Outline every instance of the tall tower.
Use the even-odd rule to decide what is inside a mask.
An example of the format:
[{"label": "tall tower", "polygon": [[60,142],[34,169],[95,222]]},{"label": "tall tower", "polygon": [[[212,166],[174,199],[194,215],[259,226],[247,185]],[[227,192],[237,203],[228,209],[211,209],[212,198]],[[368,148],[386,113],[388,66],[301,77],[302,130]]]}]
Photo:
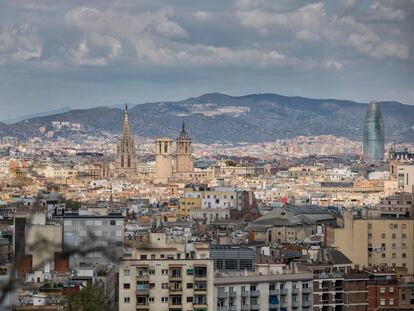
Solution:
[{"label": "tall tower", "polygon": [[363,136],[363,156],[364,160],[369,161],[379,161],[383,160],[384,156],[384,124],[382,114],[377,102],[371,101],[368,105],[368,107],[365,118]]},{"label": "tall tower", "polygon": [[117,148],[117,155],[115,163],[115,168],[119,174],[123,173],[130,176],[135,172],[137,163],[136,155],[133,140],[131,136],[129,125],[128,116],[128,109],[126,104],[125,111],[123,129],[123,135],[118,139]]},{"label": "tall tower", "polygon": [[185,129],[185,124],[183,120],[182,129],[176,141],[176,173],[186,173],[193,172],[192,153],[192,143],[191,139]]},{"label": "tall tower", "polygon": [[155,145],[156,163],[156,182],[163,183],[167,183],[172,176],[173,170],[172,163],[173,165],[172,159],[173,151],[172,140],[169,138],[156,138],[155,142],[156,146]]}]

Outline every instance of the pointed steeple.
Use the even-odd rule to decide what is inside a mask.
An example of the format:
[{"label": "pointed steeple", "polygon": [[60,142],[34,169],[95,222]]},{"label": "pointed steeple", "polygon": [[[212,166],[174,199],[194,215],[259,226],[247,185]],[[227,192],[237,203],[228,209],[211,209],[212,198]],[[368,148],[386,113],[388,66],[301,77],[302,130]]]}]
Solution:
[{"label": "pointed steeple", "polygon": [[185,122],[183,119],[182,125],[182,129],[179,135],[178,139],[189,139],[189,136],[185,129]]},{"label": "pointed steeple", "polygon": [[129,137],[130,135],[130,131],[128,117],[128,108],[126,103],[125,106],[125,111],[124,118],[123,131],[123,135],[124,137],[127,136]]}]

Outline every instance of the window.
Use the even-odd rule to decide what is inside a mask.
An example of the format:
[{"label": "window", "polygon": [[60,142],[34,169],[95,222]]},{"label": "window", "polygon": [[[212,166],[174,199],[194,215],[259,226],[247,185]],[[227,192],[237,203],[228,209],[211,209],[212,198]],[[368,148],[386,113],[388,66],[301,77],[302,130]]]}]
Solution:
[{"label": "window", "polygon": [[402,229],[406,229],[406,224],[402,224]]},{"label": "window", "polygon": [[147,259],[147,255],[140,255],[140,259],[142,260],[146,260]]},{"label": "window", "polygon": [[391,298],[389,300],[389,305],[394,305],[394,300],[395,299]]},{"label": "window", "polygon": [[149,297],[149,302],[155,302],[155,298],[153,297]]},{"label": "window", "polygon": [[396,234],[394,232],[392,235],[392,239],[396,239]]},{"label": "window", "polygon": [[406,253],[402,253],[402,258],[406,258]]},{"label": "window", "polygon": [[394,293],[394,288],[392,287],[390,287],[389,290],[390,293]]},{"label": "window", "polygon": [[124,289],[130,289],[130,283],[124,283],[123,286]]},{"label": "window", "polygon": [[124,276],[130,276],[130,269],[124,269]]},{"label": "window", "polygon": [[385,293],[385,288],[383,287],[380,288],[380,293]]},{"label": "window", "polygon": [[111,226],[115,226],[116,225],[116,221],[114,220],[110,220],[110,224]]},{"label": "window", "polygon": [[385,239],[386,237],[385,233],[382,233],[381,236],[382,239]]},{"label": "window", "polygon": [[155,275],[155,269],[150,269],[149,271],[149,275]]},{"label": "window", "polygon": [[392,258],[396,258],[396,253],[392,253]]},{"label": "window", "polygon": [[187,283],[187,289],[192,289],[193,287],[193,283]]},{"label": "window", "polygon": [[187,303],[192,303],[193,301],[193,297],[187,297]]},{"label": "window", "polygon": [[168,283],[162,283],[161,286],[162,289],[167,289],[168,287]]},{"label": "window", "polygon": [[162,269],[161,274],[164,275],[168,275],[168,269]]},{"label": "window", "polygon": [[385,299],[380,299],[380,305],[383,306],[385,305]]},{"label": "window", "polygon": [[165,302],[163,303],[168,302],[168,297],[162,297],[161,300],[161,302]]},{"label": "window", "polygon": [[406,234],[402,234],[402,239],[406,239]]},{"label": "window", "polygon": [[130,297],[124,297],[124,303],[125,303],[129,304],[130,302]]},{"label": "window", "polygon": [[381,254],[382,258],[385,258],[386,257],[385,253],[383,253]]}]

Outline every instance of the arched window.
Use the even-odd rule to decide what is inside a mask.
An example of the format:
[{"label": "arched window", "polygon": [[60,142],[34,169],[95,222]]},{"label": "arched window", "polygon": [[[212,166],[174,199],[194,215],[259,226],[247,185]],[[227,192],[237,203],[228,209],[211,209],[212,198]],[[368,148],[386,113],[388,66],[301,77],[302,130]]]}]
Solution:
[{"label": "arched window", "polygon": [[121,168],[125,167],[124,166],[124,156],[121,156]]}]

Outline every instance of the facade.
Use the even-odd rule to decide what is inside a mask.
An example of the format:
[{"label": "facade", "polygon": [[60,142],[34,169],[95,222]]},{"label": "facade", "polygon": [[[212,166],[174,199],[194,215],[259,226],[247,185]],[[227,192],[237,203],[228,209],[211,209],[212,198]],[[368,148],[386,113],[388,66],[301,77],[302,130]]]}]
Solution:
[{"label": "facade", "polygon": [[192,153],[191,139],[185,129],[185,124],[183,121],[182,129],[176,141],[176,172],[180,174],[181,173],[189,173],[193,172]]},{"label": "facade", "polygon": [[322,310],[323,311],[342,311],[347,310],[360,311],[364,311],[368,310],[368,298],[367,283],[368,277],[364,274],[344,274],[332,272],[331,274],[323,273],[316,276],[313,282],[313,310],[316,311]]},{"label": "facade", "polygon": [[328,245],[336,247],[350,259],[353,263],[361,268],[366,267],[384,266],[393,267],[401,267],[407,269],[408,274],[414,274],[414,219],[406,216],[405,210],[399,214],[393,213],[392,217],[386,214],[374,213],[375,210],[367,215],[354,215],[349,211],[345,211],[343,218],[344,224],[342,228],[328,228],[327,237]]},{"label": "facade", "polygon": [[131,242],[131,252],[126,252],[120,264],[119,283],[119,310],[127,311],[131,310],[151,310],[160,311],[167,310],[176,311],[180,310],[185,311],[214,311],[213,290],[213,262],[209,257],[209,248],[201,244],[188,244],[167,242],[165,234],[161,233],[150,233],[147,241]]},{"label": "facade", "polygon": [[220,276],[215,279],[214,288],[215,300],[217,303],[217,311],[267,310],[274,311],[307,310],[311,310],[312,304],[312,273],[296,273],[294,274],[288,274],[252,275],[240,276],[224,275]]},{"label": "facade", "polygon": [[214,269],[218,271],[254,271],[255,267],[256,256],[256,252],[255,248],[239,245],[210,245],[210,256],[214,261]]},{"label": "facade", "polygon": [[377,102],[373,101],[368,104],[368,108],[366,114],[364,123],[363,138],[363,156],[364,160],[369,161],[380,161],[384,159],[384,124],[382,114],[379,106]]},{"label": "facade", "polygon": [[368,289],[368,298],[369,304],[368,311],[375,311],[373,310],[392,308],[398,307],[399,303],[399,298],[398,281],[396,277],[395,272],[379,271],[372,271],[368,272],[369,276],[369,280],[367,285]]},{"label": "facade", "polygon": [[[79,248],[81,251],[85,246],[90,250],[102,248],[106,248],[111,258],[103,256],[102,252],[96,251],[91,252],[85,257],[78,253],[71,255],[69,260],[71,269],[80,271],[84,268],[92,267],[98,264],[109,264],[122,257],[123,252],[124,232],[124,219],[122,214],[109,214],[104,216],[92,215],[80,215],[77,213],[70,214],[66,213],[63,219],[63,237],[64,249]],[[86,240],[89,243],[85,244]]]},{"label": "facade", "polygon": [[155,181],[158,183],[167,183],[172,178],[173,174],[173,141],[169,138],[158,138],[155,140],[156,166],[156,176]]},{"label": "facade", "polygon": [[397,168],[397,176],[398,186],[403,192],[410,193],[414,193],[414,165],[399,165]]},{"label": "facade", "polygon": [[128,110],[126,105],[124,118],[123,131],[122,135],[119,139],[117,145],[117,154],[115,164],[115,170],[117,175],[122,175],[130,177],[136,173],[137,161],[135,149],[129,126],[128,115]]}]

